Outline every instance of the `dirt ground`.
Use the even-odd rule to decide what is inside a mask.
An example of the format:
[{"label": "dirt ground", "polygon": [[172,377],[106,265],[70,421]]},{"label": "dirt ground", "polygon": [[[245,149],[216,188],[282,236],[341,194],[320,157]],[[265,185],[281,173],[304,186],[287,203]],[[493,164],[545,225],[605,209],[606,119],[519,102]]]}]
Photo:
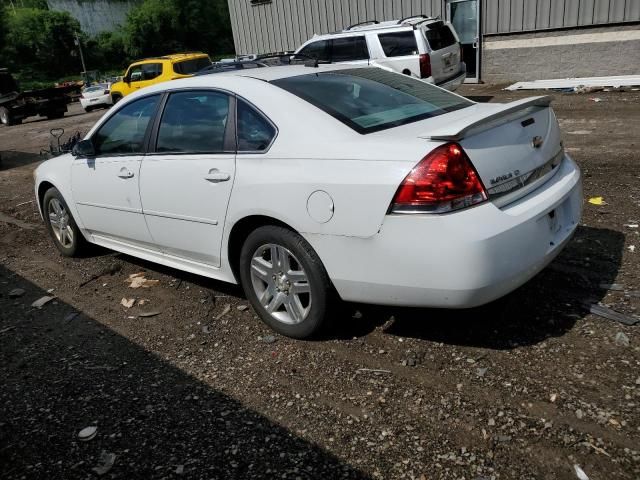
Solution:
[{"label": "dirt ground", "polygon": [[[0,129],[0,457],[1,478],[67,479],[96,477],[94,470],[115,454],[113,466],[102,478],[271,478],[490,479],[576,479],[576,464],[592,479],[640,479],[640,325],[628,326],[589,313],[584,303],[600,303],[628,316],[640,314],[640,229],[628,226],[640,223],[640,92],[554,95],[554,105],[564,131],[565,147],[583,168],[585,197],[583,221],[570,245],[552,265],[515,293],[482,308],[455,312],[342,305],[334,329],[325,339],[304,342],[273,335],[256,317],[238,288],[103,250],[81,259],[64,259],[54,249],[33,204],[32,170],[40,163],[39,149],[48,147],[49,128],[86,131],[103,112],[82,113],[76,104],[62,121],[37,120]],[[479,100],[504,101],[524,97],[488,86],[465,86],[463,93]],[[160,284],[147,289],[131,289],[124,279],[139,271]],[[88,442],[78,441],[79,430],[97,425],[97,436]],[[30,305],[48,292],[57,298],[38,310]],[[145,305],[121,306],[122,298],[146,299]],[[602,195],[606,205],[591,205],[585,199]],[[10,290],[24,288],[24,295],[10,298]],[[159,316],[138,317],[155,310]]]}]

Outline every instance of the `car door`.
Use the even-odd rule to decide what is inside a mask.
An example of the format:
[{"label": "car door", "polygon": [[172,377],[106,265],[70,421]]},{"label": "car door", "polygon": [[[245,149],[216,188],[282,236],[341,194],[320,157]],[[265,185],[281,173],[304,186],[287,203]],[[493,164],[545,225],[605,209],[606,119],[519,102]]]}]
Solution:
[{"label": "car door", "polygon": [[140,184],[140,192],[145,218],[152,237],[167,256],[215,267],[220,266],[220,248],[226,212],[235,174],[235,129],[234,112],[235,98],[224,92],[212,90],[186,90],[172,92],[165,101],[163,112],[156,123],[152,140],[153,150],[143,161]]},{"label": "car door", "polygon": [[156,94],[141,98],[127,104],[115,112],[91,137],[96,154],[94,158],[75,158],[72,164],[71,178],[73,197],[85,228],[93,235],[107,241],[151,248],[152,242],[143,215],[138,185],[141,162],[144,154],[152,120],[159,104],[160,95]]},{"label": "car door", "polygon": [[419,48],[417,42],[414,30],[399,31],[375,35],[371,42],[375,42],[376,37],[383,55],[376,59],[376,63],[397,72],[410,74],[416,77],[420,78]]}]

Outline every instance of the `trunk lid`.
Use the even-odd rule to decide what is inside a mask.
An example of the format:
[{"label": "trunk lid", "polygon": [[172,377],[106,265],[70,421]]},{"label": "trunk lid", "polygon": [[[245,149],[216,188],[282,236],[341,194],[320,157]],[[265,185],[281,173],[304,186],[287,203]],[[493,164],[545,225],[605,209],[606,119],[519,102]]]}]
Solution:
[{"label": "trunk lid", "polygon": [[535,97],[504,104],[492,104],[476,105],[470,109],[470,114],[436,128],[420,137],[433,140],[452,141],[459,142],[471,160],[489,194],[489,199],[499,206],[503,206],[522,197],[553,176],[563,157],[563,153],[560,130],[555,115],[549,105],[552,97]]},{"label": "trunk lid", "polygon": [[441,21],[437,21],[420,28],[430,50],[430,58],[432,74],[435,83],[440,83],[456,75],[460,70],[460,46],[457,38],[453,31],[448,24]]}]

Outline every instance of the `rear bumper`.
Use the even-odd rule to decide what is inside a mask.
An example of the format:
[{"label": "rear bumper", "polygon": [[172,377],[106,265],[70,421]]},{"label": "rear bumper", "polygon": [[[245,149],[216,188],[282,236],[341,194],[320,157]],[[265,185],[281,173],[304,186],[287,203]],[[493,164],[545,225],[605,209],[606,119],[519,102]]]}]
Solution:
[{"label": "rear bumper", "polygon": [[466,77],[466,68],[462,62],[463,69],[462,67],[462,73],[458,74],[454,77],[435,84],[438,86],[445,89],[450,91],[454,91],[465,81]]},{"label": "rear bumper", "polygon": [[468,308],[490,302],[516,289],[534,276],[555,258],[569,241],[580,220],[582,205],[582,189],[579,168],[567,155],[554,177],[527,196],[501,209],[489,202],[463,211],[447,215],[388,215],[377,236],[366,238],[308,235],[308,239],[321,258],[339,294],[345,300],[376,304],[425,307]]}]

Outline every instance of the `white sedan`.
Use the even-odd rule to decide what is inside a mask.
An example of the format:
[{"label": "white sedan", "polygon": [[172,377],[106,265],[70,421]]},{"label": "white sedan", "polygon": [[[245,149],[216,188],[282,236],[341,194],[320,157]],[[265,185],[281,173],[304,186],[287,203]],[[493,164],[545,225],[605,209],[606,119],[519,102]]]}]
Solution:
[{"label": "white sedan", "polygon": [[112,104],[112,100],[110,94],[110,86],[107,84],[97,84],[83,89],[80,99],[80,103],[85,111],[88,112],[96,108],[109,108]]},{"label": "white sedan", "polygon": [[459,308],[481,305],[511,292],[542,270],[566,245],[580,221],[582,203],[581,172],[564,150],[558,125],[548,97],[536,97],[505,104],[479,104],[411,77],[368,67],[300,65],[232,71],[161,83],[126,97],[96,124],[72,153],[46,161],[34,173],[38,205],[57,248],[66,256],[75,255],[89,242],[168,266],[243,286],[246,295],[261,318],[276,331],[297,338],[311,336],[322,326],[333,293],[348,301],[392,305]]}]

